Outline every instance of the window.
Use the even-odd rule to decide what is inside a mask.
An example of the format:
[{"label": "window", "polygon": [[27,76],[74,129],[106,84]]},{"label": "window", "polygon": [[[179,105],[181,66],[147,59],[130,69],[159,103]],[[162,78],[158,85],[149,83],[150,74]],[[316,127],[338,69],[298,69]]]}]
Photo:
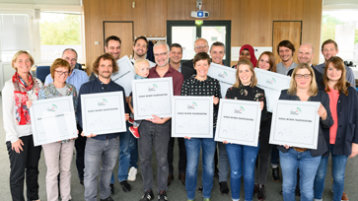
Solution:
[{"label": "window", "polygon": [[85,59],[82,53],[83,52],[81,42],[82,42],[81,17],[81,13],[63,13],[45,12],[41,12],[40,25],[40,38],[41,58],[40,58],[43,63],[50,63],[62,55],[62,51],[67,48],[72,48],[76,50],[78,54],[78,61],[83,63]]},{"label": "window", "polygon": [[[339,10],[329,10],[323,11],[322,20],[321,44],[328,39],[332,39],[336,41],[338,45],[339,51],[338,56],[340,56],[343,60],[348,61],[353,61],[353,63],[358,64],[358,9],[343,9]],[[324,59],[322,55],[320,55],[320,63],[324,62]]]},{"label": "window", "polygon": [[224,59],[224,64],[228,66],[230,65],[230,56],[231,52],[230,50],[231,46],[230,43],[231,25],[231,21],[208,21],[204,20],[201,25],[196,25],[194,21],[167,21],[167,40],[169,44],[178,43],[182,45],[183,49],[183,60],[189,60],[193,58],[195,54],[194,49],[194,43],[196,39],[200,37],[204,38],[209,42],[209,48],[213,42],[219,41],[225,44],[226,52]]}]

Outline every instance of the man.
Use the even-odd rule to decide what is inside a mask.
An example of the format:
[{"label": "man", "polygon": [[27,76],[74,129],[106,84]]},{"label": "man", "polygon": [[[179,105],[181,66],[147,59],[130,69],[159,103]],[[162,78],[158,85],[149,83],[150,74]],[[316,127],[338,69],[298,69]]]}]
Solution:
[{"label": "man", "polygon": [[[139,129],[140,137],[138,140],[138,144],[140,160],[141,173],[145,192],[140,201],[149,201],[153,199],[152,184],[153,176],[151,158],[152,160],[152,152],[153,146],[156,153],[157,165],[157,177],[158,197],[158,201],[167,201],[168,199],[166,193],[167,189],[168,169],[167,152],[168,154],[168,144],[170,136],[170,118],[160,118],[157,116],[153,115],[153,118],[149,120],[143,120]],[[157,66],[150,69],[148,78],[154,78],[173,77],[173,87],[174,95],[180,95],[181,91],[181,86],[183,82],[183,76],[169,65],[169,48],[167,44],[163,42],[158,42],[153,48],[155,59]]]},{"label": "man", "polygon": [[217,41],[212,44],[210,48],[210,55],[213,63],[224,65],[223,60],[223,59],[225,55],[225,45],[221,42]]},{"label": "man", "polygon": [[169,59],[170,65],[171,67],[180,72],[181,72],[181,61],[183,54],[183,50],[181,45],[177,43],[172,43],[174,44],[170,45],[170,54],[169,52],[170,61]]},{"label": "man", "polygon": [[[76,51],[75,50],[71,48],[68,48],[63,51],[62,58],[69,62],[70,66],[71,66],[71,70],[70,74],[67,79],[66,82],[70,84],[74,85],[78,93],[80,88],[82,84],[88,81],[88,77],[86,73],[83,71],[76,69],[75,68],[77,62],[77,58],[78,56]],[[53,82],[53,80],[50,74],[48,76],[47,74],[45,81],[45,85],[49,85],[48,84]]]},{"label": "man", "polygon": [[[170,46],[169,58],[169,63],[170,67],[171,67],[180,72],[181,72],[182,47],[179,43],[175,43]],[[184,185],[185,185],[185,181],[186,161],[186,153],[184,141],[184,138],[177,138],[178,142],[179,150],[179,159],[178,163],[179,171],[178,177],[182,183]],[[168,157],[169,169],[168,184],[169,186],[171,182],[174,178],[173,157],[175,138],[171,137],[170,138],[170,139],[168,147]]]},{"label": "man", "polygon": [[[71,70],[70,74],[67,79],[66,82],[75,86],[78,95],[81,86],[88,81],[89,78],[88,78],[87,74],[83,71],[75,68],[77,61],[77,57],[78,59],[77,53],[74,49],[70,48],[68,48],[63,51],[62,58],[69,62],[70,66],[71,66]],[[81,136],[82,135],[78,135],[78,137],[75,141],[76,155],[76,165],[80,182],[83,186],[84,174],[84,170],[85,166],[84,159],[84,153],[86,142],[86,138]],[[51,76],[51,74],[48,74],[45,80],[45,85],[47,85],[53,82],[53,80]],[[80,134],[82,130],[82,128],[77,122],[77,128],[79,131]]]},{"label": "man", "polygon": [[[133,47],[133,59],[132,57],[131,61],[133,65],[135,60],[140,58],[142,59],[146,59],[146,55],[148,50],[148,42],[147,38],[143,36],[140,36],[135,39]],[[156,64],[151,61],[148,60],[151,68],[155,66]]]},{"label": "man", "polygon": [[[338,53],[338,47],[337,43],[333,40],[331,39],[327,39],[329,40],[324,41],[321,47],[321,51],[324,57],[325,61],[325,63],[319,64],[315,66],[316,69],[323,74],[324,74],[324,70],[326,66],[326,64],[325,64],[332,56],[336,56]],[[353,71],[349,67],[345,66],[346,70],[346,77],[347,81],[351,84],[352,87],[355,87],[355,79]]]},{"label": "man", "polygon": [[276,65],[277,71],[277,73],[285,75],[292,69],[294,69],[297,65],[297,64],[293,62],[293,56],[295,51],[295,47],[294,46],[291,42],[287,40],[283,40],[278,44],[277,51],[281,60],[281,62]]},{"label": "man", "polygon": [[[303,44],[299,47],[298,54],[297,58],[299,63],[306,63],[313,68],[315,75],[317,85],[320,90],[324,90],[323,78],[321,73],[317,70],[316,69],[312,64],[314,54],[313,53],[313,47],[311,44],[307,43]],[[288,73],[289,77],[290,76],[292,75],[293,69],[291,69]]]},{"label": "man", "polygon": [[[194,44],[194,48],[195,54],[199,53],[200,52],[205,52],[207,53],[209,49],[209,46],[207,40],[203,38],[197,38]],[[191,77],[192,75],[196,73],[196,72],[193,65],[193,60],[191,60],[184,62],[182,65],[182,73],[184,77],[184,79],[187,79]]]},{"label": "man", "polygon": [[[226,150],[226,146],[221,142],[218,142],[219,155],[217,155],[217,151],[216,149],[215,156],[215,170],[218,162],[219,166],[218,172],[219,178],[219,180],[220,192],[224,194],[228,194],[229,192],[227,181],[229,170],[229,165],[228,158]],[[223,59],[225,55],[225,45],[221,42],[217,41],[212,44],[210,48],[210,55],[213,63],[224,65],[223,63]],[[226,94],[222,94],[223,97]]]},{"label": "man", "polygon": [[116,62],[120,57],[121,49],[121,39],[118,37],[113,35],[108,37],[107,37],[105,41],[105,53],[108,53],[112,55]]},{"label": "man", "polygon": [[[128,172],[130,160],[130,153],[131,147],[135,145],[134,144],[131,139],[131,135],[128,129],[127,128],[127,132],[123,133],[119,136],[120,140],[119,151],[118,170],[118,174],[117,174],[119,182],[121,185],[123,192],[127,192],[131,191],[131,187],[127,180],[128,176]],[[120,59],[121,47],[121,39],[118,37],[113,35],[108,37],[107,37],[105,41],[105,53],[111,54],[115,61],[116,61]],[[111,193],[114,194],[114,182],[115,180],[113,174],[112,177],[110,186],[111,188]]]},{"label": "man", "polygon": [[[119,151],[119,135],[122,133],[114,133],[103,135],[99,135],[97,136],[92,134],[86,133],[88,139],[87,140],[85,150],[85,170],[84,181],[85,191],[84,196],[86,201],[97,201],[97,177],[100,173],[100,192],[99,196],[101,201],[113,201],[110,189],[110,182],[113,169],[115,166]],[[80,123],[82,125],[81,95],[85,94],[100,93],[113,92],[122,91],[124,95],[124,89],[112,81],[111,78],[112,73],[118,71],[118,67],[113,57],[109,54],[103,54],[97,58],[93,65],[93,70],[98,76],[98,77],[82,85],[79,94],[77,112],[77,116]],[[123,96],[123,100],[125,104],[126,120],[128,120],[128,113],[129,109]]]}]

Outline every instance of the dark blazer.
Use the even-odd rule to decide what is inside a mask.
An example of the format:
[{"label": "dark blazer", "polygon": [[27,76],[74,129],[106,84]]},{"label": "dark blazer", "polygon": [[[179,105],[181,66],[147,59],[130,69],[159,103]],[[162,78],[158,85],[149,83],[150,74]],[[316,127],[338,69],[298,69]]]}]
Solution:
[{"label": "dark blazer", "polygon": [[[313,65],[311,65],[312,69],[313,69],[315,74],[315,78],[317,85],[319,89],[320,90],[324,90],[323,76],[322,75]],[[291,69],[287,74],[288,76],[292,76],[293,70],[295,69]]]},{"label": "dark blazer", "polygon": [[182,64],[181,74],[182,73],[184,77],[184,81],[185,80],[189,78],[193,75],[197,73],[196,72],[194,68],[193,61],[194,60],[190,60],[188,61],[187,61],[183,63]]},{"label": "dark blazer", "polygon": [[[333,155],[350,155],[352,148],[352,143],[358,143],[358,129],[356,128],[358,125],[358,98],[356,90],[352,87],[348,87],[348,97],[342,93],[340,93],[337,106],[338,125],[336,139],[335,143],[333,147]],[[328,145],[329,143],[329,129],[325,131],[325,137]]]},{"label": "dark blazer", "polygon": [[[320,119],[319,133],[318,140],[317,149],[313,150],[312,148],[310,151],[312,156],[317,156],[322,155],[328,151],[328,145],[326,140],[324,136],[324,129],[329,130],[329,128],[333,123],[333,122],[329,108],[329,98],[327,94],[323,91],[319,90],[316,96],[312,96],[307,100],[309,101],[313,101],[320,102],[324,106],[327,111],[327,116],[326,120],[324,120]],[[288,94],[288,90],[282,90],[281,93],[279,100],[300,100],[298,96]],[[283,152],[289,151],[282,146],[278,146],[278,149]]]}]

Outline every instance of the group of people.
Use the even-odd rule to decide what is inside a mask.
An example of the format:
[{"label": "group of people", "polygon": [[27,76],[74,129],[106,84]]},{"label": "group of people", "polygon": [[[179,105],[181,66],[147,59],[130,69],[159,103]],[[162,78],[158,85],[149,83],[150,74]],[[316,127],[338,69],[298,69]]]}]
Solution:
[{"label": "group of people", "polygon": [[[208,41],[201,37],[194,42],[194,59],[181,63],[183,49],[179,43],[168,45],[160,40],[154,45],[153,50],[155,63],[146,59],[148,48],[148,41],[143,35],[134,40],[132,62],[136,74],[134,79],[158,78],[171,77],[173,81],[173,95],[192,96],[213,96],[214,120],[214,136],[220,98],[254,101],[260,102],[261,117],[258,147],[222,142],[215,142],[213,138],[178,138],[179,152],[178,178],[185,186],[188,201],[195,200],[200,152],[202,156],[202,177],[201,188],[204,201],[210,201],[214,180],[214,174],[218,174],[220,193],[229,194],[228,180],[229,176],[232,201],[244,200],[251,201],[256,192],[258,200],[266,200],[265,186],[267,179],[268,167],[271,160],[274,179],[279,179],[279,165],[282,172],[282,192],[284,201],[295,201],[295,194],[300,194],[301,201],[321,201],[328,162],[328,156],[332,156],[333,200],[340,201],[344,195],[344,180],[346,163],[349,157],[353,157],[358,154],[358,132],[355,128],[358,123],[358,99],[352,70],[344,65],[343,59],[337,57],[338,47],[335,41],[329,39],[323,43],[321,49],[326,62],[316,66],[312,66],[313,46],[307,43],[301,45],[298,50],[298,65],[292,60],[296,49],[288,39],[278,43],[277,52],[282,61],[276,65],[273,53],[265,51],[256,59],[253,47],[247,44],[241,47],[238,63],[234,67],[236,71],[236,82],[222,95],[219,81],[207,75],[211,62],[224,65],[225,45],[220,42],[215,42],[209,47]],[[80,182],[84,187],[84,200],[89,201],[113,201],[111,194],[115,193],[113,172],[118,160],[118,169],[117,178],[124,192],[132,191],[129,181],[134,181],[139,167],[143,182],[143,195],[139,201],[149,201],[154,199],[152,161],[154,149],[157,169],[157,201],[168,201],[167,190],[174,177],[173,152],[175,138],[170,137],[171,129],[171,119],[159,117],[153,114],[152,118],[139,121],[132,120],[133,107],[131,94],[124,98],[128,132],[102,135],[83,134],[82,127],[81,94],[87,94],[120,91],[125,92],[124,88],[110,78],[121,70],[117,63],[120,58],[122,40],[116,36],[111,36],[105,39],[105,53],[97,58],[88,73],[75,68],[77,61],[77,52],[70,48],[64,50],[62,57],[55,60],[50,68],[50,73],[43,84],[31,74],[30,70],[34,63],[32,56],[26,51],[18,51],[13,57],[12,66],[16,71],[11,80],[7,81],[2,91],[3,116],[7,147],[10,160],[10,185],[12,200],[17,201],[24,201],[23,186],[25,175],[27,186],[27,200],[39,200],[38,189],[38,163],[42,147],[47,168],[46,177],[47,201],[71,201],[71,173],[70,168],[74,149],[76,149],[76,164]],[[269,144],[269,139],[272,115],[266,108],[265,91],[258,87],[254,67],[292,77],[289,89],[281,91],[280,100],[315,101],[321,103],[318,112],[320,119],[317,149],[313,150],[285,145],[275,146]],[[69,139],[40,146],[33,145],[29,108],[36,99],[49,99],[61,96],[72,96],[75,108],[78,133],[77,139]],[[240,197],[242,178],[245,195]]]}]

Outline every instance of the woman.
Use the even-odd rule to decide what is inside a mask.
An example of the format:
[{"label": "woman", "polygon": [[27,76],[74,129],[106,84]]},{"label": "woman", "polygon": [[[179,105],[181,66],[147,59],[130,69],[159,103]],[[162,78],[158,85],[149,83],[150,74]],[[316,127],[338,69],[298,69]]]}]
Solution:
[{"label": "woman", "polygon": [[[244,183],[245,201],[253,201],[254,181],[255,177],[254,175],[256,158],[258,153],[259,147],[250,146],[235,144],[230,144],[225,142],[231,171],[230,176],[230,180],[232,192],[232,201],[238,201],[240,197],[240,193],[241,177],[243,177]],[[243,59],[237,63],[236,83],[232,87],[228,89],[226,94],[226,98],[231,99],[244,100],[255,101],[259,101],[261,108],[262,112],[261,116],[261,120],[265,118],[266,114],[266,108],[264,91],[260,88],[256,87],[257,81],[253,67],[252,63],[249,60]]]},{"label": "woman", "polygon": [[315,178],[314,187],[314,198],[317,200],[322,200],[322,194],[324,189],[325,179],[329,154],[332,158],[333,193],[333,201],[340,201],[344,190],[344,181],[346,164],[348,156],[353,157],[358,154],[358,130],[354,128],[358,125],[358,98],[355,90],[346,80],[346,70],[342,59],[334,56],[330,58],[327,62],[323,78],[326,91],[329,97],[329,105],[333,120],[333,125],[327,131],[325,135],[328,146],[328,152],[324,155],[323,155]]},{"label": "woman", "polygon": [[[61,199],[63,201],[67,201],[71,200],[70,189],[71,191],[71,171],[70,171],[73,153],[74,145],[74,139],[63,140],[63,141],[46,144],[42,145],[44,152],[45,161],[47,168],[46,179],[46,183],[47,201],[57,201],[59,198],[58,191],[59,193],[58,187],[60,187]],[[72,84],[65,83],[71,69],[70,65],[65,59],[57,58],[53,63],[50,68],[50,72],[53,82],[41,89],[39,93],[39,99],[47,99],[59,97],[64,96],[73,96],[74,105],[76,108],[76,103],[77,93],[75,88]],[[59,178],[60,185],[58,185],[58,175],[60,175]]]},{"label": "woman", "polygon": [[283,100],[306,101],[312,101],[321,102],[318,112],[320,119],[318,142],[317,149],[307,149],[295,147],[291,147],[287,145],[279,146],[280,163],[281,165],[283,180],[283,195],[284,201],[291,201],[295,200],[295,190],[297,178],[297,168],[299,168],[301,201],[309,201],[313,200],[313,188],[314,178],[321,159],[321,155],[327,151],[327,146],[323,134],[323,128],[328,128],[333,124],[329,108],[329,102],[327,94],[318,90],[313,69],[307,63],[301,63],[294,69],[289,89],[281,91],[280,99]]},{"label": "woman", "polygon": [[[201,146],[203,153],[202,165],[203,169],[202,183],[203,185],[203,193],[204,201],[209,201],[211,196],[211,191],[213,186],[214,168],[214,156],[216,145],[214,138],[193,138],[185,137],[185,144],[187,156],[187,160],[185,184],[187,193],[188,201],[192,201],[195,199],[195,195],[197,179],[197,173],[200,151]],[[208,54],[204,52],[196,54],[193,60],[194,68],[197,72],[192,77],[184,81],[181,91],[181,95],[188,96],[213,96],[214,110],[214,130],[215,130],[218,108],[219,99],[221,98],[220,87],[219,81],[210,77],[207,75],[210,64],[210,58]]]},{"label": "woman", "polygon": [[26,104],[30,100],[36,100],[40,89],[42,86],[41,81],[35,78],[31,75],[30,70],[34,62],[32,56],[26,51],[21,50],[15,54],[12,60],[12,66],[16,71],[11,80],[7,81],[2,91],[2,101],[4,128],[6,135],[6,144],[10,160],[10,187],[12,200],[17,201],[24,201],[23,188],[24,178],[26,169],[27,196],[27,200],[39,200],[38,189],[39,189],[38,180],[38,162],[40,157],[41,147],[34,147],[32,136],[31,123],[29,109]]},{"label": "woman", "polygon": [[[250,60],[254,67],[256,67],[257,63],[257,58],[256,60],[254,48],[250,45],[248,44],[243,45],[240,49],[239,54],[239,61],[242,61],[240,60],[245,59]],[[232,67],[237,68],[238,65],[235,65]]]},{"label": "woman", "polygon": [[[265,194],[265,190],[264,186],[266,182],[267,178],[267,174],[272,145],[269,144],[269,137],[271,126],[272,113],[268,112],[265,120],[261,122],[260,128],[259,141],[259,147],[260,145],[257,161],[257,172],[255,180],[255,192],[257,192],[257,197],[259,201],[265,200],[266,195]],[[258,62],[258,68],[269,71],[276,72],[275,58],[272,52],[266,51],[259,56]]]}]

